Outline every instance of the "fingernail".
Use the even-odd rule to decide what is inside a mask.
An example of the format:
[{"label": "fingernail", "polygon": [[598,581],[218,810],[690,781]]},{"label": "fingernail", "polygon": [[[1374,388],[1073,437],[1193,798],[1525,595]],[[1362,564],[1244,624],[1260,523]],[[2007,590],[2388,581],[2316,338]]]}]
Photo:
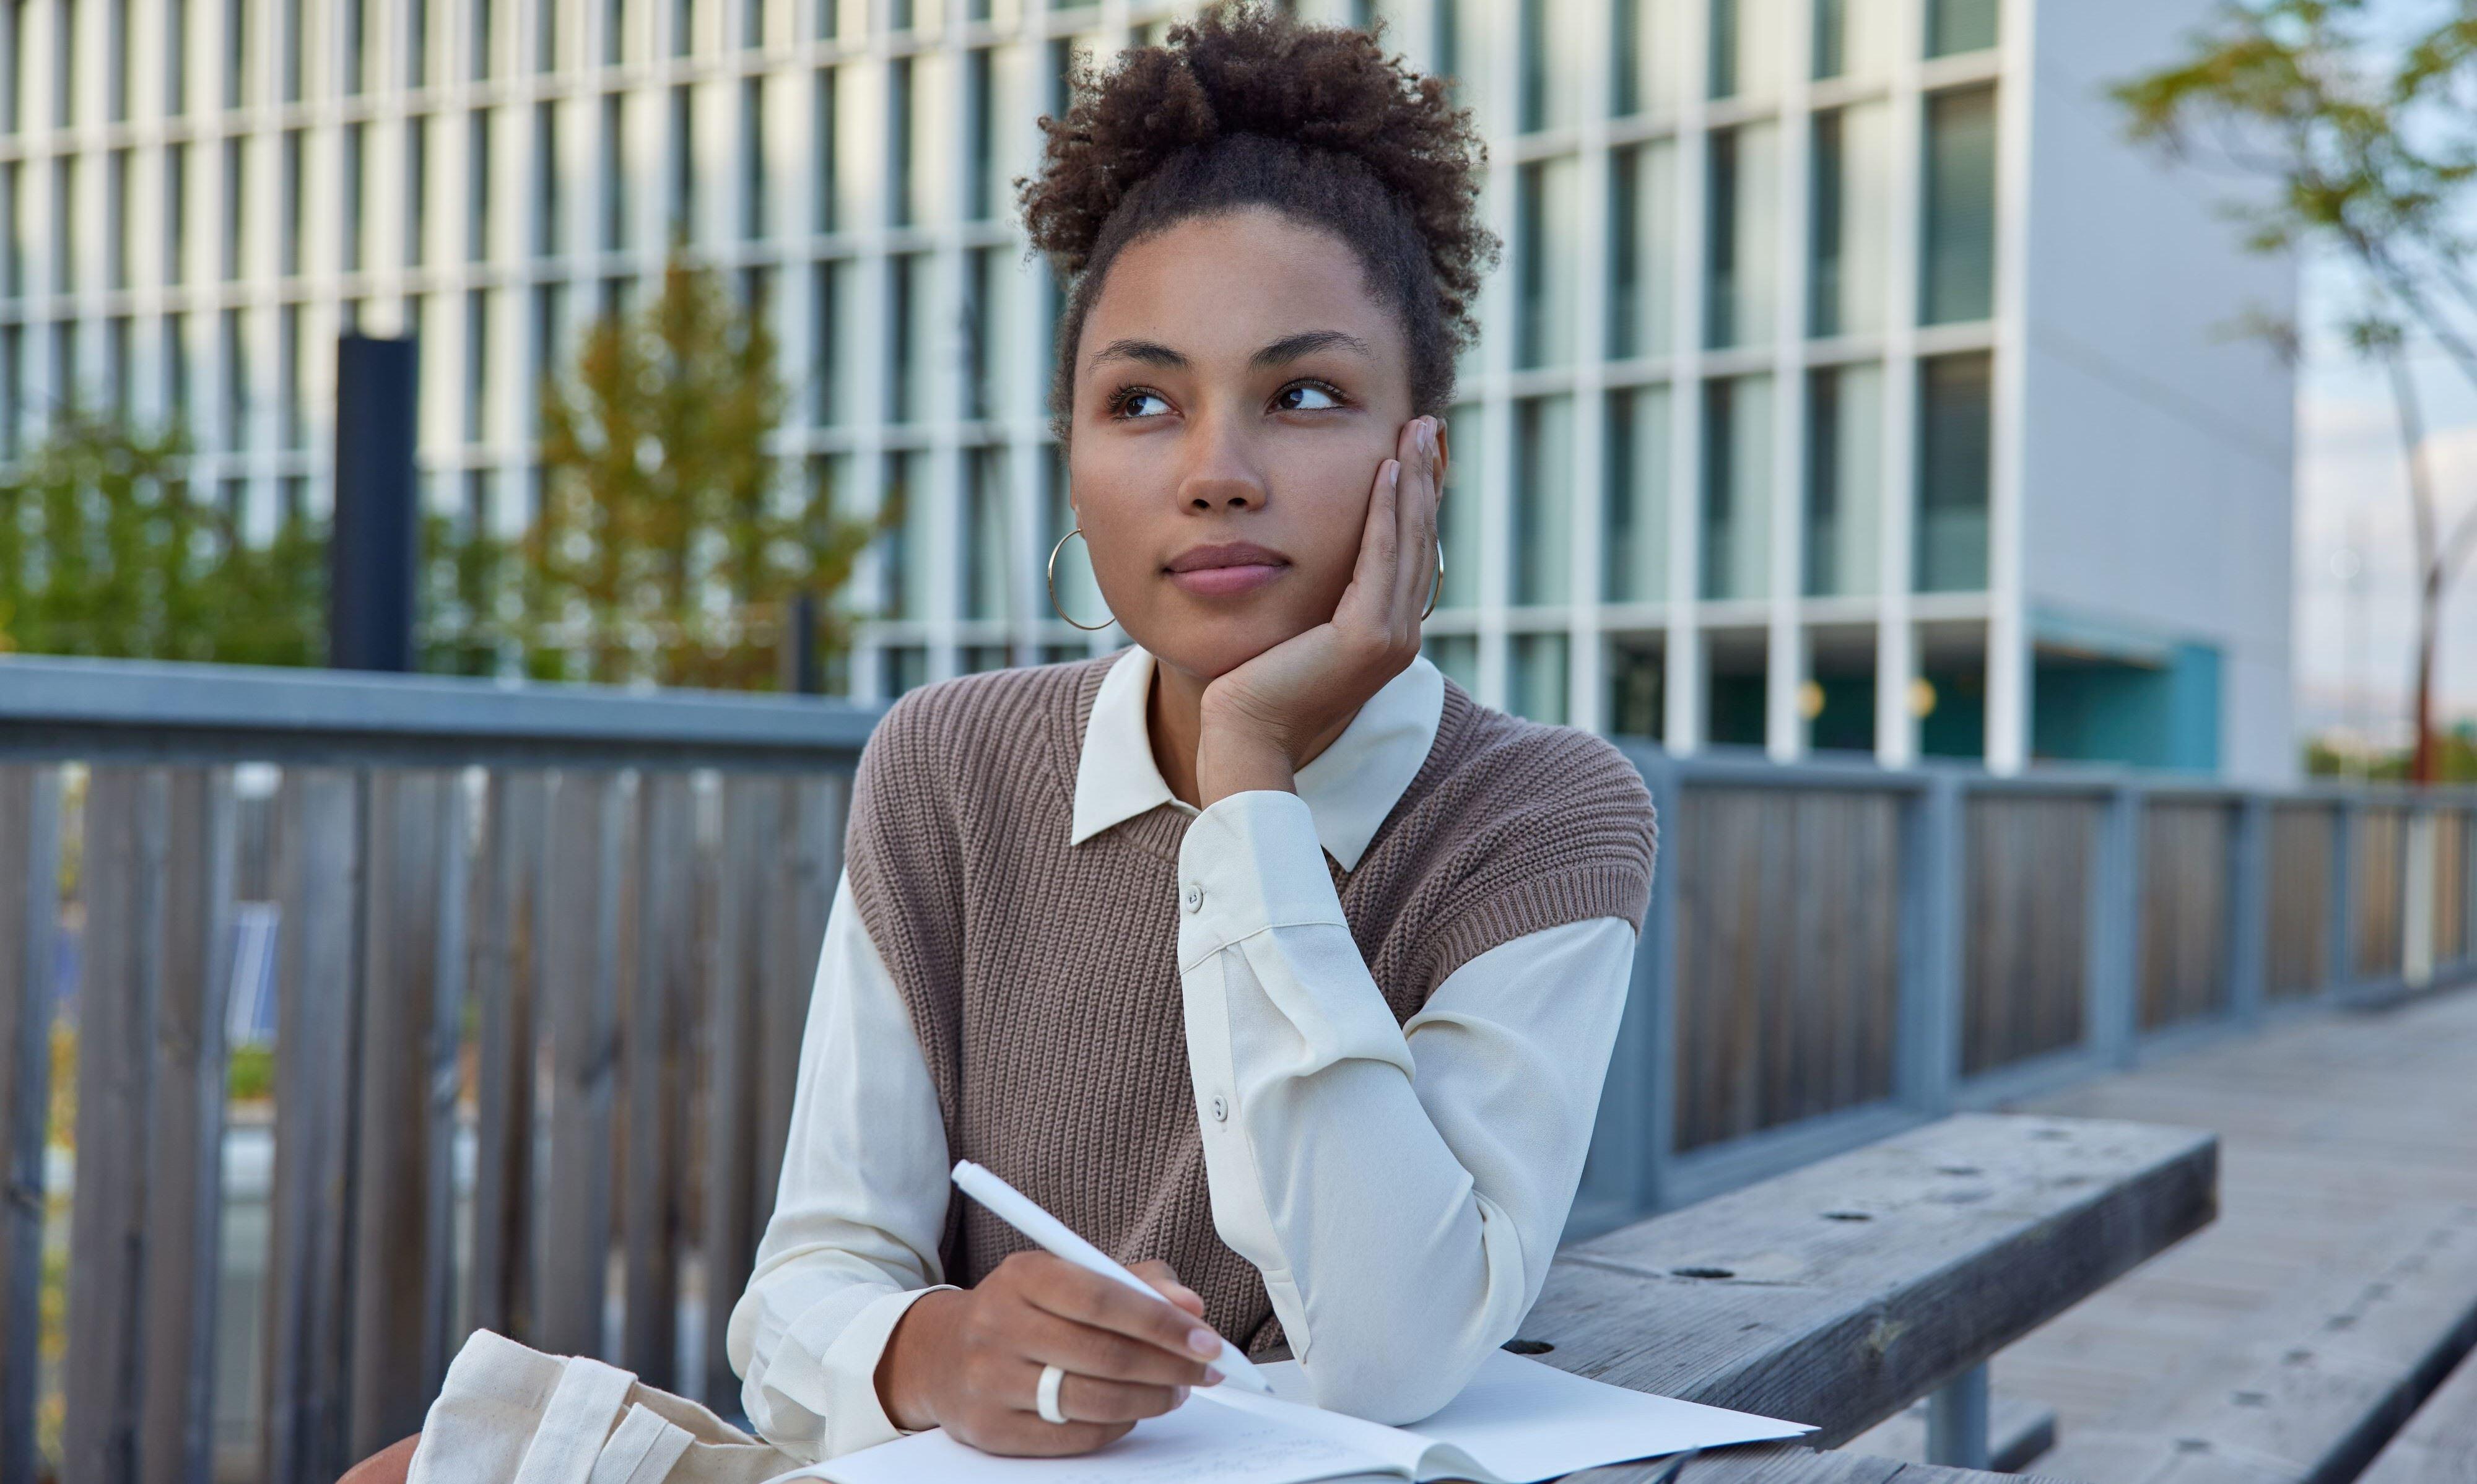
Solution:
[{"label": "fingernail", "polygon": [[1389,486],[1398,486],[1401,470],[1401,463],[1399,459],[1389,461],[1389,466],[1388,475]]},{"label": "fingernail", "polygon": [[1209,1367],[1204,1371],[1204,1383],[1208,1386],[1220,1384],[1223,1379],[1222,1373],[1216,1369]]},{"label": "fingernail", "polygon": [[1189,1348],[1198,1355],[1207,1358],[1216,1357],[1220,1350],[1220,1338],[1213,1330],[1200,1326],[1191,1330],[1188,1339]]},{"label": "fingernail", "polygon": [[1175,1387],[1176,1400],[1175,1405],[1183,1405],[1189,1397],[1189,1388],[1186,1386]]}]

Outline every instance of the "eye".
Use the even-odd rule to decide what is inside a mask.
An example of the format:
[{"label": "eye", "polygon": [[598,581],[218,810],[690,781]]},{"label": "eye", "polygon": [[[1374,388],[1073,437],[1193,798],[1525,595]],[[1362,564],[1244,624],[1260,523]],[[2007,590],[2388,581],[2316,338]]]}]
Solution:
[{"label": "eye", "polygon": [[1121,390],[1114,399],[1112,408],[1113,416],[1123,419],[1157,416],[1169,410],[1169,404],[1160,393],[1142,387],[1129,387]]},{"label": "eye", "polygon": [[1299,381],[1287,385],[1274,395],[1274,406],[1280,410],[1322,410],[1339,408],[1344,404],[1339,390],[1329,383],[1316,381]]}]

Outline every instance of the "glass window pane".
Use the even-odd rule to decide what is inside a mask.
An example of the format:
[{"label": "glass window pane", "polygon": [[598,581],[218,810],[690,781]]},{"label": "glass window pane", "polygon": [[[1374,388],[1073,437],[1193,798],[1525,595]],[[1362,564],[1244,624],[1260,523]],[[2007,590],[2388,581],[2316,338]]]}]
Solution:
[{"label": "glass window pane", "polygon": [[1710,98],[1768,98],[1777,92],[1786,50],[1787,0],[1713,0],[1707,40],[1707,86]]},{"label": "glass window pane", "polygon": [[1982,87],[1936,95],[1928,100],[1923,189],[1921,323],[1938,324],[1986,319],[1991,313],[1995,247],[1995,194],[1996,113],[1994,89]]},{"label": "glass window pane", "polygon": [[1889,217],[1889,109],[1871,102],[1815,115],[1812,186],[1809,334],[1818,337],[1873,333],[1883,329]]},{"label": "glass window pane", "polygon": [[1515,407],[1516,467],[1512,512],[1514,535],[1513,602],[1524,606],[1564,604],[1569,598],[1573,461],[1573,405],[1570,395],[1528,399]]},{"label": "glass window pane", "polygon": [[915,451],[889,454],[885,462],[887,484],[884,496],[888,507],[898,512],[886,532],[883,574],[886,584],[886,613],[892,619],[925,618],[930,580],[930,563],[937,557],[931,520],[933,498],[927,454]]},{"label": "glass window pane", "polygon": [[1519,289],[1516,363],[1526,367],[1570,364],[1575,351],[1575,285],[1579,245],[1576,233],[1579,165],[1572,156],[1526,164],[1521,170],[1517,248]]},{"label": "glass window pane", "polygon": [[1606,729],[1613,735],[1660,739],[1664,733],[1664,665],[1659,639],[1617,637],[1611,640],[1606,660],[1609,694]]},{"label": "glass window pane", "polygon": [[1423,641],[1423,652],[1444,676],[1467,691],[1475,689],[1478,683],[1477,637],[1467,634],[1428,635]]},{"label": "glass window pane", "polygon": [[965,450],[966,503],[964,618],[994,621],[1008,617],[1013,606],[1007,578],[1012,571],[1011,497],[1006,472],[1006,451],[1002,446]]},{"label": "glass window pane", "polygon": [[1813,0],[1814,33],[1814,76],[1818,79],[1842,78],[1866,81],[1888,73],[1893,51],[1893,0]]},{"label": "glass window pane", "polygon": [[629,209],[625,164],[625,94],[614,92],[603,95],[600,144],[601,199],[603,208],[601,244],[605,251],[625,251],[629,242]]},{"label": "glass window pane", "polygon": [[1926,56],[1939,57],[1993,47],[1998,39],[1999,0],[1928,0]]},{"label": "glass window pane", "polygon": [[1671,401],[1668,386],[1655,385],[1612,392],[1608,397],[1606,459],[1607,479],[1604,590],[1611,603],[1657,602],[1665,598],[1668,553],[1668,498]]},{"label": "glass window pane", "polygon": [[1616,151],[1612,155],[1609,354],[1614,359],[1664,355],[1672,349],[1677,233],[1675,147],[1666,139]]},{"label": "glass window pane", "polygon": [[892,377],[890,416],[894,422],[910,422],[938,416],[935,374],[937,363],[935,292],[930,253],[914,253],[888,259]]},{"label": "glass window pane", "polygon": [[1706,383],[1703,425],[1703,596],[1709,599],[1766,597],[1772,491],[1772,388],[1769,375],[1755,375]]},{"label": "glass window pane", "polygon": [[1877,590],[1882,450],[1882,368],[1864,364],[1816,370],[1809,380],[1807,444],[1805,591],[1811,595],[1867,595]]},{"label": "glass window pane", "polygon": [[689,242],[697,239],[697,177],[692,87],[684,84],[674,86],[669,91],[671,172],[668,231],[676,237]]},{"label": "glass window pane", "polygon": [[1988,508],[1991,470],[1990,431],[1991,359],[1985,352],[1930,359],[1919,363],[1918,482],[1916,521],[1915,585],[1919,591],[1973,591],[1985,588],[1988,563]]},{"label": "glass window pane", "polygon": [[1509,707],[1515,713],[1535,721],[1562,725],[1567,716],[1568,639],[1564,633],[1535,633],[1514,635],[1510,645]]},{"label": "glass window pane", "polygon": [[1764,343],[1772,335],[1777,290],[1776,253],[1779,179],[1777,125],[1764,122],[1714,133],[1710,137],[1706,345],[1716,348]]},{"label": "glass window pane", "polygon": [[1579,0],[1520,0],[1519,20],[1520,72],[1520,127],[1526,132],[1571,126],[1576,120],[1576,101],[1580,91],[1580,16],[1574,12]]},{"label": "glass window pane", "polygon": [[1446,567],[1443,590],[1438,601],[1439,609],[1472,606],[1478,600],[1478,533],[1481,521],[1486,451],[1484,411],[1480,405],[1473,403],[1455,406],[1447,414],[1447,475],[1445,496],[1439,510],[1439,539]]},{"label": "glass window pane", "polygon": [[1682,99],[1680,57],[1678,46],[1680,0],[1614,0],[1612,17],[1612,113],[1617,116],[1667,113],[1675,109]]},{"label": "glass window pane", "polygon": [[1493,30],[1491,23],[1495,0],[1439,0],[1435,19],[1436,72],[1451,81],[1454,103],[1471,110],[1485,131],[1499,127],[1494,111],[1496,100],[1490,91],[1491,72],[1486,44]]},{"label": "glass window pane", "polygon": [[762,240],[769,232],[764,78],[759,77],[743,78],[740,89],[741,180],[740,227],[743,239]]},{"label": "glass window pane", "polygon": [[1088,544],[1080,537],[1060,543],[1077,525],[1071,503],[1071,484],[1063,448],[1049,443],[1046,500],[1047,517],[1040,553],[1043,568],[1033,576],[1045,583],[1054,606],[1051,615],[1088,626],[1110,620],[1089,562]]},{"label": "glass window pane", "polygon": [[815,264],[812,304],[815,317],[811,364],[812,386],[816,421],[829,426],[848,426],[856,420],[857,386],[855,342],[859,320],[853,299],[856,268],[850,260],[831,260]]}]

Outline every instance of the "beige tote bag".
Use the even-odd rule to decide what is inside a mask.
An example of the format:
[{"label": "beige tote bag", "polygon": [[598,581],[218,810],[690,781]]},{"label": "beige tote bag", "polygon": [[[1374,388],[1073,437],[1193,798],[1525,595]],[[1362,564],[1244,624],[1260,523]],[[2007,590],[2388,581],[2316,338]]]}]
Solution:
[{"label": "beige tote bag", "polygon": [[727,1423],[700,1403],[638,1382],[634,1374],[588,1357],[547,1355],[487,1329],[476,1329],[452,1362],[438,1397],[428,1411],[407,1484],[757,1484],[805,1464]]}]

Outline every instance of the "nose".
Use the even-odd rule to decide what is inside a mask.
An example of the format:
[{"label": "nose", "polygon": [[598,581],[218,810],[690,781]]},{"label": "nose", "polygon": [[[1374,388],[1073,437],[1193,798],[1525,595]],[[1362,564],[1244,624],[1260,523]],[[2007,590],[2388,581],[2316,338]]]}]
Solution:
[{"label": "nose", "polygon": [[1186,465],[1177,485],[1177,495],[1184,507],[1196,514],[1262,509],[1270,491],[1244,443],[1221,417],[1199,418],[1188,441]]}]

